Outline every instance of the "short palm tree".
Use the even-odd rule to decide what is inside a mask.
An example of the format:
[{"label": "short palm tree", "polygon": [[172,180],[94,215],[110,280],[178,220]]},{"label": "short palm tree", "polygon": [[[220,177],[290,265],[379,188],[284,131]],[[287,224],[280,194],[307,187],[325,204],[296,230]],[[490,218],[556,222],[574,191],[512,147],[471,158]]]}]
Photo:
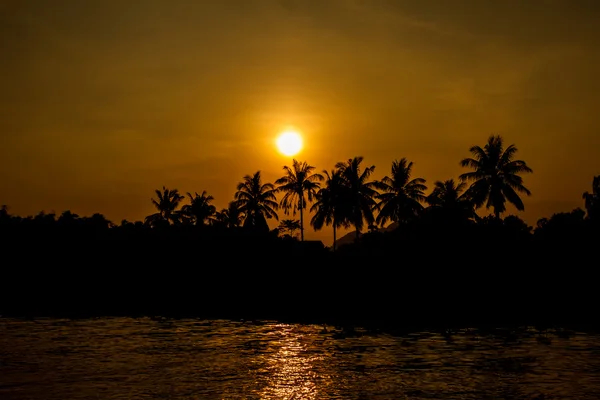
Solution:
[{"label": "short palm tree", "polygon": [[337,228],[342,227],[349,227],[349,221],[344,217],[350,213],[343,211],[343,194],[346,189],[341,173],[341,170],[337,169],[330,172],[323,170],[324,178],[324,183],[315,196],[316,200],[313,204],[310,210],[314,213],[311,220],[311,224],[315,230],[320,230],[325,225],[332,225],[333,229],[333,250],[336,251],[337,232]]},{"label": "short palm tree", "polygon": [[216,213],[215,220],[227,228],[236,228],[241,226],[245,218],[244,213],[240,209],[238,201],[230,201],[227,208],[222,209],[221,211]]},{"label": "short palm tree", "polygon": [[423,209],[422,202],[426,200],[424,192],[427,188],[425,185],[425,179],[421,178],[417,178],[411,179],[413,163],[408,161],[405,157],[399,160],[393,161],[390,176],[386,176],[380,181],[376,182],[376,186],[379,191],[377,197],[380,201],[376,206],[378,213],[376,221],[382,227],[389,219],[393,222],[407,222],[416,218]]},{"label": "short palm tree", "polygon": [[278,205],[275,194],[277,190],[272,183],[263,183],[260,170],[254,174],[244,176],[244,180],[237,185],[237,191],[233,197],[238,204],[239,210],[245,214],[244,227],[250,227],[261,230],[269,230],[267,219],[274,218],[278,221],[278,216],[276,212]]},{"label": "short palm tree", "polygon": [[600,175],[593,178],[592,188],[592,192],[590,193],[586,191],[583,195],[583,198],[585,202],[585,206],[587,213],[587,218],[595,220],[600,217]]},{"label": "short palm tree", "polygon": [[474,146],[469,149],[474,157],[463,159],[460,164],[464,167],[471,168],[473,172],[468,172],[460,175],[460,180],[466,182],[472,182],[467,191],[469,196],[473,201],[476,207],[480,207],[485,204],[487,209],[493,208],[496,218],[500,218],[501,213],[505,212],[507,200],[519,210],[524,210],[524,205],[518,193],[523,193],[529,196],[531,192],[523,185],[523,180],[520,174],[533,172],[523,160],[513,160],[518,148],[511,144],[505,150],[502,137],[491,135],[484,147]]},{"label": "short palm tree", "polygon": [[151,198],[152,203],[159,212],[146,217],[145,222],[153,226],[161,222],[170,224],[179,222],[180,218],[179,212],[177,210],[180,203],[184,198],[176,189],[171,190],[163,186],[162,190],[155,190],[156,198]]},{"label": "short palm tree", "polygon": [[301,226],[300,221],[296,220],[289,219],[285,219],[280,222],[279,227],[279,232],[285,236],[288,236],[294,238],[296,237],[296,231],[300,230]]},{"label": "short palm tree", "polygon": [[364,158],[359,156],[344,162],[338,162],[335,167],[340,170],[345,189],[340,200],[343,203],[342,208],[345,214],[343,218],[349,220],[356,230],[356,239],[358,240],[360,236],[360,232],[364,225],[365,220],[368,226],[374,223],[373,209],[376,204],[375,198],[377,197],[376,183],[368,180],[376,168],[374,165],[362,169],[361,164]]},{"label": "short palm tree", "polygon": [[426,197],[426,201],[432,209],[439,210],[446,216],[454,217],[462,219],[477,219],[473,204],[466,191],[467,185],[465,182],[456,183],[454,179],[449,179],[444,181],[436,181],[432,192]]},{"label": "short palm tree", "polygon": [[209,196],[205,190],[199,195],[196,191],[193,196],[189,191],[187,193],[190,203],[183,206],[181,210],[183,215],[185,215],[194,224],[200,226],[210,224],[216,213],[216,207],[210,203],[215,199],[210,194]]},{"label": "short palm tree", "polygon": [[291,209],[294,216],[298,210],[300,214],[300,231],[301,241],[304,241],[304,228],[303,211],[307,206],[307,201],[311,202],[320,186],[319,182],[323,180],[323,176],[318,173],[313,173],[315,167],[307,164],[306,162],[300,162],[294,159],[292,167],[284,166],[285,175],[274,182],[276,183],[278,191],[285,193],[281,200],[280,204],[287,215]]}]

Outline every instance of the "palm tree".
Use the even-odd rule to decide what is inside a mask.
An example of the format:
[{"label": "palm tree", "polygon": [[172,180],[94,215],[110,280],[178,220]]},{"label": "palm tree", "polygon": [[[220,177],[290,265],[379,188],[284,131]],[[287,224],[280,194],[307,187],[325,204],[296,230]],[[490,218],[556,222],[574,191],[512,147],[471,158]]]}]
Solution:
[{"label": "palm tree", "polygon": [[180,203],[184,198],[178,191],[177,189],[170,190],[163,186],[162,191],[157,189],[155,191],[157,199],[151,198],[152,203],[158,211],[157,213],[147,216],[145,220],[149,225],[155,225],[161,222],[169,224],[172,222],[175,223],[179,222],[180,218],[179,212],[177,210]]},{"label": "palm tree", "polygon": [[230,201],[226,208],[223,209],[216,214],[215,219],[217,221],[227,228],[237,228],[241,226],[243,221],[246,216],[244,214],[240,209],[240,206],[237,201]]},{"label": "palm tree", "polygon": [[341,207],[345,212],[344,218],[349,220],[356,230],[356,239],[358,240],[360,236],[360,231],[364,225],[363,221],[367,221],[367,226],[374,222],[373,209],[376,204],[375,199],[377,195],[376,187],[376,183],[368,180],[375,168],[374,164],[361,171],[361,164],[364,158],[359,156],[344,162],[338,162],[335,167],[340,170],[343,183],[347,190],[343,190],[343,196],[340,200],[345,204]]},{"label": "palm tree", "polygon": [[224,226],[228,228],[235,228],[240,227],[245,217],[244,213],[240,209],[239,205],[237,201],[232,201],[228,203],[228,207],[223,209],[215,214],[215,220]]},{"label": "palm tree", "polygon": [[268,231],[268,226],[267,219],[274,218],[278,221],[278,216],[276,212],[278,205],[275,194],[277,190],[272,183],[262,183],[261,172],[257,171],[254,175],[248,175],[244,176],[244,180],[237,185],[237,191],[234,196],[235,201],[237,201],[240,211],[245,214],[244,227],[251,227]]},{"label": "palm tree", "polygon": [[332,225],[333,229],[333,250],[336,251],[337,231],[337,227],[349,227],[348,220],[343,217],[348,214],[343,212],[343,192],[346,188],[341,174],[341,170],[335,169],[330,173],[326,170],[323,171],[324,177],[324,185],[320,188],[315,197],[316,199],[310,210],[314,214],[311,220],[311,224],[315,230],[320,230],[325,225]]},{"label": "palm tree", "polygon": [[378,213],[376,221],[381,227],[389,220],[396,222],[407,222],[415,218],[423,209],[421,202],[425,201],[424,191],[428,188],[425,185],[425,179],[421,178],[417,178],[411,179],[413,162],[409,162],[405,157],[399,160],[393,161],[391,169],[391,176],[386,176],[380,181],[376,182],[376,186],[380,191],[377,196],[380,201],[376,206]]},{"label": "palm tree", "polygon": [[296,231],[301,229],[301,226],[300,221],[296,220],[289,219],[285,219],[280,222],[279,228],[279,232],[285,236],[289,236],[290,237],[295,238],[295,233]]},{"label": "palm tree", "polygon": [[280,203],[286,215],[292,210],[294,216],[299,209],[300,215],[300,231],[301,241],[304,241],[304,234],[303,211],[307,206],[307,198],[310,203],[320,186],[319,182],[323,180],[323,176],[317,173],[313,173],[315,167],[307,164],[306,162],[300,162],[294,159],[292,167],[284,166],[285,175],[274,182],[278,186],[277,190],[285,193]]},{"label": "palm tree", "polygon": [[593,177],[592,189],[592,193],[587,192],[583,193],[583,198],[585,202],[585,206],[587,213],[587,218],[595,220],[600,214],[600,175]]},{"label": "palm tree", "polygon": [[433,191],[426,197],[426,201],[429,205],[431,209],[440,210],[445,216],[456,217],[462,219],[476,219],[477,215],[474,210],[474,206],[466,191],[467,184],[463,182],[456,183],[453,178],[448,180],[435,182]]},{"label": "palm tree", "polygon": [[505,204],[507,200],[511,203],[520,211],[524,210],[524,205],[517,192],[524,193],[529,196],[531,192],[523,185],[523,178],[518,174],[534,172],[526,165],[525,161],[513,159],[518,149],[512,144],[504,149],[502,137],[491,135],[484,147],[474,146],[469,149],[474,158],[464,158],[459,165],[475,170],[460,175],[460,181],[473,182],[467,190],[469,196],[473,201],[476,207],[481,207],[484,203],[488,209],[492,206],[496,218],[500,218],[501,213],[506,210]]},{"label": "palm tree", "polygon": [[196,225],[203,225],[208,224],[213,220],[216,213],[216,207],[210,203],[215,199],[212,195],[208,195],[206,191],[203,191],[200,195],[195,192],[193,196],[190,192],[186,192],[191,204],[184,205],[181,210],[183,215],[187,217]]}]

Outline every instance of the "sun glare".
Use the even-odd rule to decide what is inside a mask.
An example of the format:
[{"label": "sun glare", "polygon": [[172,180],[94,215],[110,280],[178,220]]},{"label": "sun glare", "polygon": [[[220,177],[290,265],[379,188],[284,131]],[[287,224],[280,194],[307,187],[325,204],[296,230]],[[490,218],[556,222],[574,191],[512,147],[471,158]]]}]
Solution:
[{"label": "sun glare", "polygon": [[279,151],[283,154],[287,156],[293,156],[300,152],[303,145],[302,138],[298,132],[294,131],[286,131],[281,133],[277,139],[276,144]]}]

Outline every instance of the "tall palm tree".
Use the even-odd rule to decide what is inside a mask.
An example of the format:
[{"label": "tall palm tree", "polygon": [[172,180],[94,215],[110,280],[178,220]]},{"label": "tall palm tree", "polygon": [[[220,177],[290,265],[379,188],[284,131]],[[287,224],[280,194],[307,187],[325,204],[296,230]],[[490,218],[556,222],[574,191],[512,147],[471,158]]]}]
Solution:
[{"label": "tall palm tree", "polygon": [[299,209],[300,217],[300,231],[301,241],[304,241],[304,228],[303,211],[307,206],[307,198],[310,203],[320,186],[319,182],[323,180],[323,176],[318,173],[313,173],[315,167],[307,164],[306,162],[300,162],[294,159],[292,167],[284,166],[285,175],[274,182],[278,186],[277,190],[285,193],[280,203],[286,215],[291,209],[294,216]]},{"label": "tall palm tree", "polygon": [[216,207],[210,203],[215,199],[212,195],[208,195],[206,191],[204,191],[199,195],[196,191],[193,196],[189,191],[187,193],[190,203],[181,207],[182,214],[189,218],[195,225],[203,225],[210,224],[216,213]]},{"label": "tall palm tree", "polygon": [[236,228],[242,225],[242,223],[245,217],[244,213],[240,209],[238,201],[230,201],[227,208],[222,209],[220,212],[216,213],[215,220],[224,226],[228,228]]},{"label": "tall palm tree", "polygon": [[375,198],[377,196],[376,183],[368,180],[374,171],[376,166],[372,165],[361,170],[362,156],[358,156],[345,162],[339,162],[335,165],[341,172],[341,176],[347,190],[343,190],[343,202],[347,203],[342,207],[346,213],[345,218],[347,218],[356,229],[356,239],[358,240],[360,236],[360,232],[364,225],[365,220],[368,226],[374,222],[373,209],[376,204]]},{"label": "tall palm tree", "polygon": [[262,183],[261,172],[257,171],[254,175],[248,175],[244,176],[244,180],[237,185],[237,191],[234,196],[235,201],[237,201],[240,211],[245,214],[244,227],[252,227],[258,229],[265,230],[269,230],[267,219],[274,218],[278,221],[278,216],[276,212],[278,205],[275,194],[277,190],[272,183]]},{"label": "tall palm tree", "polygon": [[325,225],[332,225],[333,231],[333,250],[336,251],[337,232],[337,228],[342,227],[349,227],[349,222],[344,216],[350,214],[343,211],[343,192],[347,189],[344,185],[344,181],[342,177],[340,169],[335,169],[330,173],[326,170],[323,171],[324,177],[324,183],[315,196],[316,200],[311,207],[310,211],[314,213],[310,223],[316,230],[320,230]]},{"label": "tall palm tree", "polygon": [[376,207],[378,211],[376,222],[382,227],[389,219],[393,222],[407,222],[415,218],[423,209],[421,202],[425,201],[425,196],[424,192],[427,188],[425,185],[425,179],[421,178],[417,178],[411,179],[413,162],[409,162],[405,157],[401,159],[393,161],[391,169],[391,176],[386,176],[376,183],[376,187],[380,190],[377,196],[379,202]]},{"label": "tall palm tree", "polygon": [[593,177],[592,189],[591,193],[587,192],[583,193],[583,198],[585,202],[585,206],[587,213],[588,219],[594,219],[594,220],[600,216],[600,175]]},{"label": "tall palm tree", "polygon": [[162,190],[155,190],[156,198],[151,198],[152,203],[159,212],[146,217],[146,223],[153,225],[162,222],[171,224],[171,222],[175,223],[179,222],[180,218],[179,212],[177,210],[180,203],[184,198],[178,191],[177,189],[170,190],[163,186]]},{"label": "tall palm tree", "polygon": [[500,218],[501,213],[507,209],[505,204],[507,200],[515,206],[520,211],[524,210],[524,205],[518,193],[523,193],[529,196],[531,192],[523,185],[523,180],[520,174],[533,172],[523,160],[513,160],[518,149],[512,144],[504,149],[502,136],[491,135],[483,148],[476,146],[471,147],[470,151],[473,157],[462,159],[460,166],[473,169],[473,171],[461,174],[459,180],[466,182],[473,182],[467,190],[468,194],[473,201],[476,207],[481,207],[484,203],[488,209],[492,206],[496,218]]},{"label": "tall palm tree", "polygon": [[466,191],[467,185],[464,181],[456,183],[454,179],[449,179],[444,181],[436,181],[432,192],[426,197],[426,201],[432,209],[439,210],[446,216],[468,219],[477,219],[473,204]]}]

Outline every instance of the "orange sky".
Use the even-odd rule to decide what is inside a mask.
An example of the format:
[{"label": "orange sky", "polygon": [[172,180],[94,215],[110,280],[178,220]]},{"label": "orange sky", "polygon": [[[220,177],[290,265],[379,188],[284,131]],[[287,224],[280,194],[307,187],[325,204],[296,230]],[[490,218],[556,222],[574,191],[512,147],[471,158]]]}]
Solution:
[{"label": "orange sky", "polygon": [[[364,156],[366,165],[376,164],[375,179],[389,173],[392,160],[405,157],[414,162],[414,177],[424,177],[431,188],[436,180],[455,178],[463,171],[459,165],[471,145],[483,145],[490,134],[499,134],[519,148],[518,158],[525,160],[535,172],[524,179],[533,196],[524,199],[526,211],[520,214],[531,226],[541,217],[583,206],[582,193],[591,190],[592,176],[600,174],[600,78],[599,4],[593,0],[502,1],[280,0],[239,0],[205,1],[181,0],[84,1],[0,0],[0,202],[17,215],[31,215],[42,210],[60,212],[68,209],[83,216],[98,212],[115,222],[142,219],[153,211],[150,198],[162,185],[185,192],[210,192],[218,209],[228,204],[241,177],[262,169],[266,180],[274,181],[292,160],[279,154],[273,146],[275,135],[290,125],[304,132],[305,149],[297,158],[323,170],[354,156]],[[331,242],[331,228],[315,233],[308,227],[306,237]]]}]

